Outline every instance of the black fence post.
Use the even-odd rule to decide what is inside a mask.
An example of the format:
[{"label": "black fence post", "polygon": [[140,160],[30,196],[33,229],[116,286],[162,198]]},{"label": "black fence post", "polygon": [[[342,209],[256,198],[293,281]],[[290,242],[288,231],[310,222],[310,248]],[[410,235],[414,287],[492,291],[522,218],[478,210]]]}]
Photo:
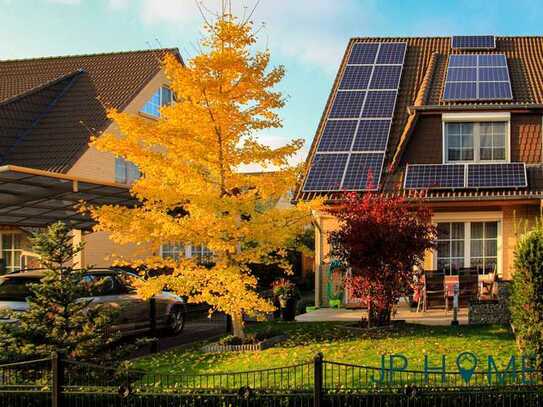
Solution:
[{"label": "black fence post", "polygon": [[64,383],[64,368],[62,358],[60,354],[56,352],[52,352],[51,359],[51,372],[52,380],[51,399],[52,407],[61,407],[63,403],[62,402],[62,387]]},{"label": "black fence post", "polygon": [[323,354],[320,352],[315,355],[314,360],[314,400],[313,407],[321,407],[322,402],[323,388]]},{"label": "black fence post", "polygon": [[150,349],[151,353],[157,353],[159,349],[158,338],[157,340],[156,317],[156,300],[153,296],[149,301],[149,306],[150,330],[151,336],[153,337],[153,341],[151,342]]}]

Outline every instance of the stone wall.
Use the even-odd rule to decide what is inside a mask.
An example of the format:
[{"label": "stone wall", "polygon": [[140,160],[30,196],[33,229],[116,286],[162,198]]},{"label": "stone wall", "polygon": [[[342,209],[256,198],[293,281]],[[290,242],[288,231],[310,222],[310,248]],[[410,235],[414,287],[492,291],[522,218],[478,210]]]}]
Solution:
[{"label": "stone wall", "polygon": [[497,300],[473,301],[469,304],[468,317],[468,324],[510,324],[510,314],[508,306],[508,302],[510,290],[510,283],[506,281],[499,281],[497,284]]}]

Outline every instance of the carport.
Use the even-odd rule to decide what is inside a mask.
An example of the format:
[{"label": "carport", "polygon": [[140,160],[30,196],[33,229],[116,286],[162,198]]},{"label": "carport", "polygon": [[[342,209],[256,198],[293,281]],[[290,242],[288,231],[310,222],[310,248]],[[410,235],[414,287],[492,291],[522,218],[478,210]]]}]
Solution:
[{"label": "carport", "polygon": [[130,195],[129,187],[125,185],[106,182],[63,174],[10,165],[0,166],[0,225],[22,227],[43,227],[56,221],[63,221],[74,229],[83,230],[89,230],[95,222],[87,215],[79,211],[82,202],[95,205],[112,204],[116,205],[131,206],[137,204],[137,200]]},{"label": "carport", "polygon": [[[80,211],[82,202],[95,205],[110,204],[128,206],[133,206],[137,204],[137,200],[131,196],[128,185],[119,184],[58,173],[17,166],[8,165],[0,167],[0,229],[7,229],[22,230],[28,232],[36,228],[42,228],[57,221],[63,221],[73,229],[74,244],[83,241],[82,232],[91,230],[94,222],[89,215]],[[12,267],[28,267],[28,262],[35,256],[27,250],[25,255],[9,257],[11,252],[6,249],[3,237],[0,241],[0,249],[2,266],[7,272]],[[83,265],[83,257],[78,257],[75,261]],[[14,253],[16,246],[9,246]]]}]

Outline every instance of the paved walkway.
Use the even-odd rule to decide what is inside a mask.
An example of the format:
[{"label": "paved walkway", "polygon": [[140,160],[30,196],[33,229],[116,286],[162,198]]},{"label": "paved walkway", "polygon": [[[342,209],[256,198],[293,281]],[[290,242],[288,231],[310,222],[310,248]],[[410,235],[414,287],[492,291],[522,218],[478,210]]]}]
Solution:
[{"label": "paved walkway", "polygon": [[[453,315],[452,311],[446,312],[442,309],[432,309],[425,312],[418,312],[413,311],[406,305],[402,305],[393,319],[398,320],[404,320],[408,323],[413,323],[417,324],[438,326],[439,325],[450,325]],[[362,317],[366,317],[367,313],[365,310],[338,309],[326,308],[321,308],[311,312],[296,316],[296,321],[303,322],[345,321],[347,322],[352,321],[352,322],[359,321]],[[458,319],[461,325],[467,324],[468,320],[468,311],[466,307],[459,310]]]}]

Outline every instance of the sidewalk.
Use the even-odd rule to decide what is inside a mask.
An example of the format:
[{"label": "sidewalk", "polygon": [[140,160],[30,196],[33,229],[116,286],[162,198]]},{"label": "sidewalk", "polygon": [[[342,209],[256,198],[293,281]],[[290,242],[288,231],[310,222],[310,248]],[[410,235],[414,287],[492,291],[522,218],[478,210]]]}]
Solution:
[{"label": "sidewalk", "polygon": [[[407,305],[402,304],[393,319],[396,320],[404,320],[408,323],[436,326],[441,325],[450,325],[453,315],[452,311],[447,312],[443,309],[432,309],[425,312],[418,312],[412,311]],[[311,312],[296,316],[296,321],[301,322],[316,322],[335,321],[354,322],[359,320],[367,315],[365,310],[321,308]],[[459,310],[458,319],[461,325],[466,325],[468,322],[468,311],[466,307]]]}]

